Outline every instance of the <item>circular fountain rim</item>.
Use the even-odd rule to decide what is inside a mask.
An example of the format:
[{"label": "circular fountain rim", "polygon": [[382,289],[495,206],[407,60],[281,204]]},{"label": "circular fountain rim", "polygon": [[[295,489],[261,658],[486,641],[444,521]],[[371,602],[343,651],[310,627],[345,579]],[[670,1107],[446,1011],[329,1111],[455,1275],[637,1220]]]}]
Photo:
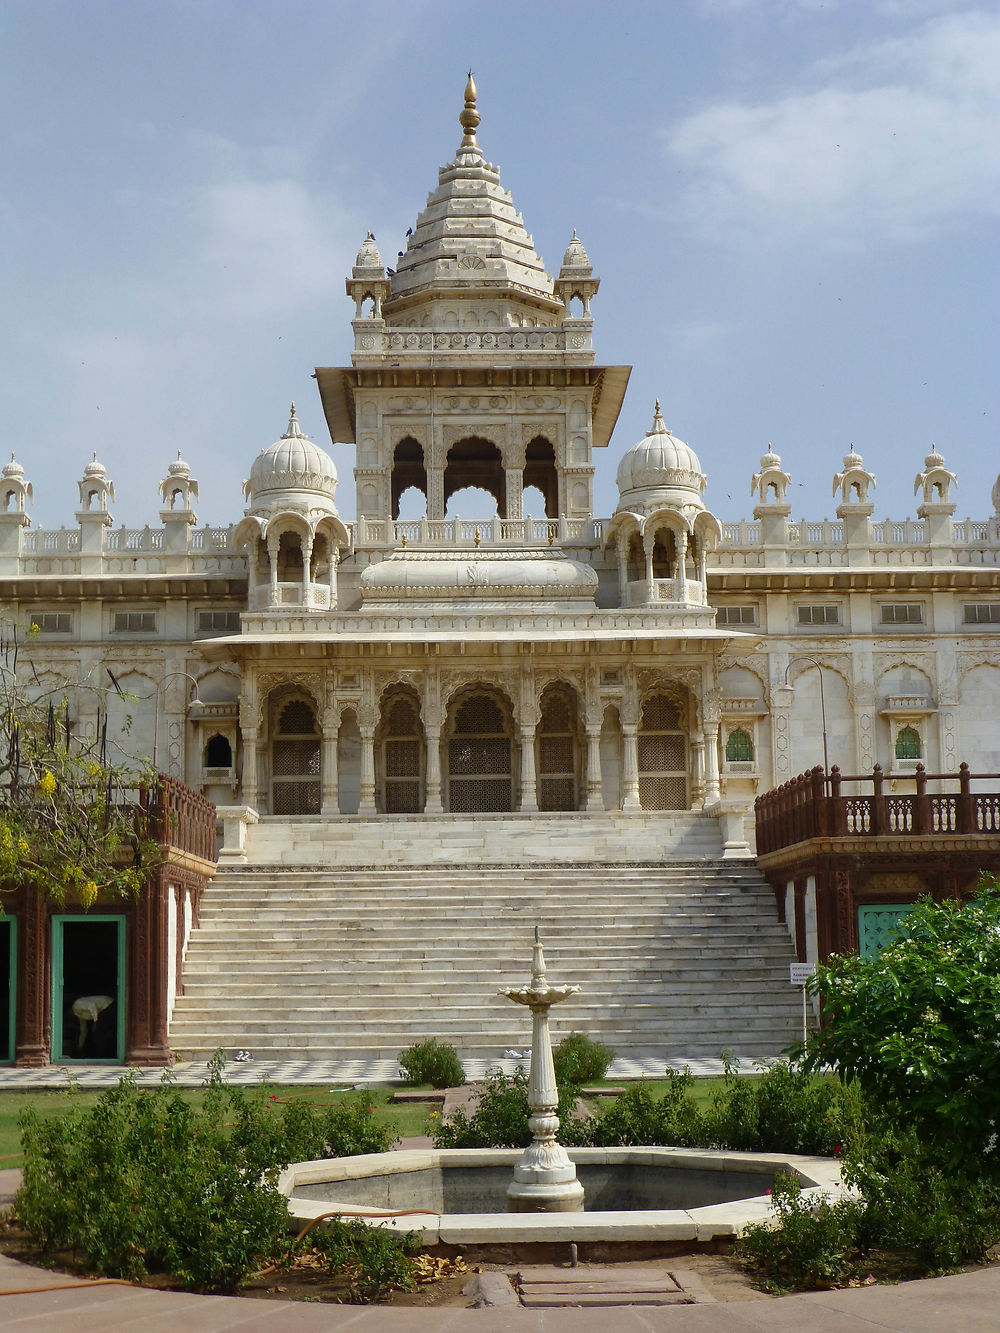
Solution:
[{"label": "circular fountain rim", "polygon": [[[698,1243],[734,1238],[747,1224],[774,1218],[769,1191],[760,1195],[687,1209],[575,1212],[438,1214],[428,1209],[388,1219],[380,1215],[386,1210],[344,1202],[344,1213],[369,1217],[374,1224],[417,1233],[422,1244],[478,1245],[560,1241],[683,1241]],[[413,1149],[289,1164],[279,1177],[278,1188],[287,1197],[291,1222],[300,1227],[339,1207],[334,1191],[337,1181],[434,1169],[493,1166],[511,1167],[521,1158],[521,1150],[477,1149]],[[843,1193],[839,1160],[805,1155],[662,1147],[627,1147],[623,1148],[567,1148],[574,1164],[637,1165],[691,1170],[757,1172],[768,1182],[780,1170],[798,1176],[806,1199]],[[328,1199],[298,1198],[293,1195],[298,1186],[328,1184],[333,1188]]]}]

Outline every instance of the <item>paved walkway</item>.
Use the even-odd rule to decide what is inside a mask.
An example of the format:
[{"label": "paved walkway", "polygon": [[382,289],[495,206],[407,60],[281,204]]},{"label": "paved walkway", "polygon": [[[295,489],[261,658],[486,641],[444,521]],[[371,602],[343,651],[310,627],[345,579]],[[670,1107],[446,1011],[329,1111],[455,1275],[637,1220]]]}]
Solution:
[{"label": "paved walkway", "polygon": [[348,1333],[606,1333],[823,1333],[997,1333],[1000,1328],[1000,1270],[994,1269],[900,1285],[798,1295],[779,1299],[689,1306],[535,1310],[509,1307],[483,1310],[358,1307],[204,1296],[149,1291],[123,1284],[86,1282],[32,1268],[0,1255],[0,1325],[6,1330],[59,1329],[61,1333],[88,1333],[115,1329],[173,1333],[182,1325],[186,1333],[220,1333],[224,1330],[269,1333],[314,1329]]},{"label": "paved walkway", "polygon": [[[391,1083],[400,1079],[397,1059],[332,1061],[259,1061],[252,1059],[244,1061],[231,1060],[225,1068],[225,1081],[243,1086],[265,1082],[276,1085],[371,1084]],[[34,1069],[0,1068],[0,1091],[63,1088],[73,1083],[84,1089],[113,1086],[126,1071],[122,1066],[75,1063]],[[680,1071],[688,1067],[693,1075],[720,1075],[723,1067],[721,1059],[681,1058],[667,1060],[663,1058],[640,1059],[614,1058],[608,1071],[609,1079],[662,1078],[667,1067]],[[491,1070],[499,1067],[509,1074],[520,1065],[527,1069],[529,1051],[525,1051],[522,1059],[509,1054],[493,1060],[467,1059],[463,1061],[468,1081],[479,1081]],[[209,1078],[207,1061],[178,1062],[169,1069],[170,1079],[179,1086],[200,1086]],[[157,1085],[165,1074],[162,1068],[130,1067],[140,1086]],[[780,1058],[775,1052],[767,1055],[743,1055],[737,1058],[741,1069],[750,1072],[755,1064]]]}]

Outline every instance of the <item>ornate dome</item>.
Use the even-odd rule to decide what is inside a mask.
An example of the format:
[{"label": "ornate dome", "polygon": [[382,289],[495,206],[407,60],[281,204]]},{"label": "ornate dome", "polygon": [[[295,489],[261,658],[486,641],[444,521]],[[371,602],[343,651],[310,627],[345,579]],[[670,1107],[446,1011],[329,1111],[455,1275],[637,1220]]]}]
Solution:
[{"label": "ornate dome", "polygon": [[354,269],[382,269],[382,260],[373,235],[369,230],[364,241],[358,252],[354,262]]},{"label": "ornate dome", "polygon": [[336,514],[333,502],[338,480],[335,466],[330,456],[302,433],[292,404],[288,427],[280,439],[260,452],[252,464],[249,480],[245,483],[244,492],[253,508],[262,502],[270,507],[288,501],[301,508],[304,499],[313,506],[318,498],[325,502],[324,507]]},{"label": "ornate dome", "polygon": [[24,469],[22,465],[17,462],[14,453],[12,452],[10,461],[2,468],[2,476],[6,479],[20,479],[24,477]]},{"label": "ornate dome", "polygon": [[584,246],[578,237],[576,229],[574,229],[571,239],[562,259],[562,269],[575,268],[590,268],[590,261]]},{"label": "ornate dome", "polygon": [[666,504],[687,507],[703,508],[702,496],[707,482],[699,460],[691,447],[671,434],[664,424],[657,399],[652,426],[643,438],[626,451],[619,464],[617,478],[620,499],[619,508],[639,512]]}]

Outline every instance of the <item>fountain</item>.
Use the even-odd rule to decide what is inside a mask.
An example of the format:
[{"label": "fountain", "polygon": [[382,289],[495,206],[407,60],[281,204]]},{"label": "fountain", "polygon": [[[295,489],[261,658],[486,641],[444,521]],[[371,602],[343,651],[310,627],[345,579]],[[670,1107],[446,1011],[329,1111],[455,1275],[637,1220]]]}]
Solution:
[{"label": "fountain", "polygon": [[584,1189],[577,1177],[576,1167],[556,1138],[559,1125],[557,1112],[558,1097],[548,1020],[550,1007],[581,991],[578,985],[551,986],[547,981],[543,949],[537,924],[535,928],[531,980],[527,987],[501,989],[498,994],[530,1008],[532,1016],[532,1040],[529,1073],[528,1101],[530,1113],[528,1124],[534,1138],[513,1170],[514,1178],[506,1192],[508,1210],[514,1212],[571,1212],[583,1210]]},{"label": "fountain", "polygon": [[557,1093],[548,1023],[549,1008],[580,991],[576,985],[552,986],[547,981],[542,943],[536,926],[531,979],[527,986],[502,989],[499,994],[531,1009],[533,1030],[529,1083],[529,1121],[533,1142],[525,1149],[421,1149],[290,1164],[279,1177],[279,1187],[288,1199],[290,1222],[295,1228],[333,1214],[368,1217],[372,1224],[416,1232],[423,1246],[453,1248],[479,1260],[544,1259],[565,1253],[566,1244],[577,1244],[583,1258],[605,1259],[679,1253],[732,1241],[747,1224],[773,1217],[769,1189],[777,1172],[798,1176],[805,1198],[832,1195],[840,1184],[839,1163],[834,1160],[790,1154],[737,1152],[671,1147],[565,1148],[558,1143]]}]

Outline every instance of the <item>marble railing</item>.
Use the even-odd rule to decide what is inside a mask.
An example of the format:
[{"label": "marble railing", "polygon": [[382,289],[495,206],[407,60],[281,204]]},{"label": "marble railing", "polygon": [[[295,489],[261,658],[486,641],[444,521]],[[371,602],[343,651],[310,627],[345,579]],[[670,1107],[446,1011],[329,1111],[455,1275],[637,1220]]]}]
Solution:
[{"label": "marble railing", "polygon": [[[408,548],[539,546],[564,544],[601,549],[609,520],[595,518],[453,519],[396,521],[364,518],[347,524],[355,549],[374,551]],[[186,549],[170,550],[165,528],[105,528],[101,553],[111,571],[120,565],[130,573],[149,574],[187,554],[192,570],[215,568],[231,573],[245,567],[245,552],[234,544],[235,526],[189,528]],[[872,565],[930,565],[941,560],[941,548],[930,544],[927,523],[922,519],[882,520],[870,523],[869,559]],[[850,559],[842,520],[788,522],[781,561],[791,567],[845,567]],[[82,553],[79,527],[19,529],[20,556],[11,553],[20,574],[73,573]],[[761,524],[753,519],[722,523],[722,538],[708,556],[709,568],[760,568],[776,559],[763,550]],[[963,519],[951,522],[951,560],[958,565],[1000,566],[1000,517],[986,520]]]},{"label": "marble railing", "polygon": [[592,320],[568,321],[565,327],[487,331],[456,331],[390,330],[376,326],[368,328],[363,321],[355,321],[355,350],[363,354],[398,353],[434,351],[444,353],[478,352],[492,355],[505,352],[518,352],[528,349],[558,352],[588,352],[592,350]]}]

